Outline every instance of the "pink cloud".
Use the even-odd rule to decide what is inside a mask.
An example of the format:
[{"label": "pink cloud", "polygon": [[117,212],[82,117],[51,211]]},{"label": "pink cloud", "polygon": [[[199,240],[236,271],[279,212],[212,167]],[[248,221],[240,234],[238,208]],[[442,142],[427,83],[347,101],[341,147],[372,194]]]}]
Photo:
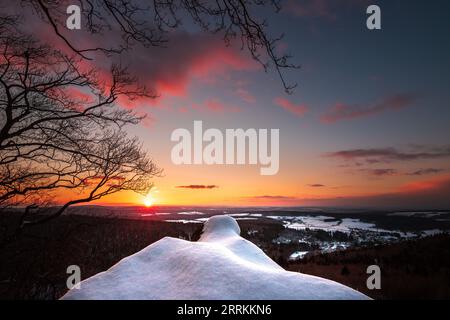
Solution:
[{"label": "pink cloud", "polygon": [[410,193],[423,192],[437,190],[441,189],[446,186],[450,187],[450,175],[444,174],[437,177],[431,179],[415,181],[406,184],[402,186],[399,190],[399,192]]},{"label": "pink cloud", "polygon": [[284,98],[280,97],[278,97],[274,99],[274,103],[277,105],[299,117],[302,117],[308,111],[308,107],[304,105],[297,105]]},{"label": "pink cloud", "polygon": [[[212,76],[225,74],[231,70],[254,70],[259,68],[258,64],[249,56],[245,50],[241,50],[239,41],[226,45],[221,36],[207,33],[190,33],[180,29],[169,33],[165,35],[166,42],[163,46],[147,48],[141,45],[137,45],[119,55],[106,59],[103,53],[95,52],[85,53],[91,58],[95,58],[88,63],[106,69],[110,66],[104,63],[109,63],[113,59],[129,66],[131,74],[139,75],[142,81],[150,88],[160,93],[165,93],[182,96],[186,93],[186,89],[193,77],[205,79]],[[112,29],[103,33],[93,34],[84,29],[74,32],[61,27],[60,32],[70,39],[75,48],[93,48],[97,47],[116,48],[124,41],[120,37],[120,31]],[[40,40],[57,48],[68,54],[74,53],[60,38],[55,35],[53,29],[49,24],[45,23],[34,13],[29,10],[23,10],[24,18],[27,22],[24,26],[25,32],[30,33]],[[4,8],[5,12],[11,9],[13,14],[17,9],[15,4]]]},{"label": "pink cloud", "polygon": [[141,81],[156,92],[162,95],[180,96],[184,97],[187,95],[189,86],[192,81],[198,80],[206,82],[210,82],[217,77],[226,77],[230,71],[239,70],[256,70],[258,67],[255,62],[242,51],[235,47],[226,47],[220,38],[208,35],[191,34],[179,32],[169,35],[169,42],[166,48],[136,48],[132,54],[132,56],[126,60],[131,61],[130,68],[131,72],[137,75]]},{"label": "pink cloud", "polygon": [[248,103],[252,104],[256,102],[256,98],[247,90],[243,88],[239,88],[236,90],[236,94],[244,101]]},{"label": "pink cloud", "polygon": [[345,195],[335,198],[309,199],[301,199],[301,204],[313,206],[317,205],[324,206],[363,207],[388,208],[415,209],[442,209],[447,210],[450,206],[450,197],[447,196],[450,194],[450,175],[443,175],[434,179],[411,182],[401,186],[390,192],[383,192],[359,196]]},{"label": "pink cloud", "polygon": [[338,197],[331,197],[311,198],[298,196],[280,195],[270,195],[243,197],[243,199],[261,204],[279,205],[283,204],[309,206],[332,206],[353,207],[357,208],[366,207],[380,208],[423,209],[441,209],[448,210],[450,206],[450,197],[447,196],[450,194],[450,175],[445,174],[433,179],[417,181],[411,182],[400,186],[389,192],[381,192],[364,195],[357,195],[345,194]]},{"label": "pink cloud", "polygon": [[178,112],[183,113],[187,113],[189,110],[186,106],[182,106],[178,108]]},{"label": "pink cloud", "polygon": [[[100,53],[93,54],[94,60],[82,60],[81,63],[85,69],[95,67],[98,71],[99,82],[107,87],[111,82],[109,70],[111,61],[120,64],[128,69],[129,73],[137,78],[139,84],[145,85],[151,92],[160,96],[154,100],[138,99],[131,101],[124,97],[119,99],[118,103],[125,108],[133,109],[148,105],[155,106],[162,102],[165,97],[187,97],[189,93],[189,87],[195,80],[207,84],[215,83],[216,79],[229,77],[232,71],[256,71],[261,67],[243,50],[238,46],[227,46],[221,37],[204,33],[196,34],[179,31],[167,35],[168,43],[163,47],[148,47],[136,46],[125,52],[107,59]],[[73,54],[68,48],[63,45],[58,38],[39,36],[43,40],[53,46],[60,47],[69,54]],[[90,44],[91,39],[79,38],[76,33],[73,38],[80,47],[93,47],[97,44]],[[119,41],[109,34],[100,40],[107,46]],[[247,93],[246,100],[251,101],[251,94]],[[38,30],[45,30],[42,26]],[[245,92],[239,92],[243,96]],[[52,34],[48,32],[43,34]]]},{"label": "pink cloud", "polygon": [[[152,92],[159,95],[156,99],[141,98],[134,100],[130,100],[125,97],[121,97],[118,102],[123,107],[129,109],[136,109],[147,106],[166,108],[170,97],[180,97],[186,100],[189,96],[189,87],[195,80],[208,84],[214,83],[215,79],[228,77],[230,72],[238,70],[253,71],[260,67],[240,49],[231,47],[226,47],[221,39],[208,35],[195,35],[184,33],[170,34],[170,40],[166,48],[136,48],[120,60],[129,62],[128,66],[129,72],[137,77],[139,83],[144,85]],[[201,104],[198,108],[215,112],[234,111],[239,111],[239,108],[223,105],[216,99],[211,99]],[[105,65],[99,75],[103,83],[109,83],[109,74]],[[252,101],[252,95],[243,89],[237,93],[248,101]],[[183,108],[183,112],[188,111]]]}]

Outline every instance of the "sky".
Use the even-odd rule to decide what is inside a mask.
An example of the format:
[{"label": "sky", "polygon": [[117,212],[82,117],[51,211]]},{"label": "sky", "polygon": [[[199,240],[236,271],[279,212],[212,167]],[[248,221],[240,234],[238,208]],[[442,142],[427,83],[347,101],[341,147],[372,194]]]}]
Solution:
[{"label": "sky", "polygon": [[[285,71],[285,77],[289,82],[298,84],[291,95],[286,93],[276,72],[272,68],[266,72],[238,45],[226,46],[219,35],[213,36],[201,32],[187,18],[181,29],[169,34],[167,48],[137,48],[117,58],[160,96],[155,99],[121,103],[121,107],[134,109],[148,116],[140,125],[127,128],[130,133],[139,137],[159,167],[164,169],[163,176],[154,179],[155,188],[149,196],[155,205],[304,206],[393,207],[446,209],[450,208],[450,45],[448,38],[450,27],[450,2],[443,0],[426,1],[378,0],[369,2],[365,0],[334,1],[318,0],[296,1],[284,0],[281,11],[259,10],[254,14],[266,17],[270,35],[285,34],[276,50],[293,55],[292,62],[302,67]],[[237,128],[280,129],[280,165],[278,173],[272,176],[260,176],[259,165],[175,165],[171,159],[171,150],[176,143],[170,140],[171,133],[178,128],[192,129],[194,120],[202,120],[204,128],[231,129]],[[144,204],[144,197],[130,192],[123,192],[101,200],[98,204]],[[381,9],[382,30],[367,30],[366,25],[366,7],[376,3]],[[45,26],[40,26],[40,36],[46,39]],[[105,60],[97,59],[97,66],[104,67]]]}]

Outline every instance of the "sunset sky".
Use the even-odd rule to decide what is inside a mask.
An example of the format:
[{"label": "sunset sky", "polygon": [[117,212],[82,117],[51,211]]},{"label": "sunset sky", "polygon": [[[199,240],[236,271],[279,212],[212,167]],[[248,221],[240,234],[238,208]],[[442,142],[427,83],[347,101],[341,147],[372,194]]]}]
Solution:
[{"label": "sunset sky", "polygon": [[[301,65],[300,69],[286,71],[286,80],[299,84],[292,95],[286,94],[274,69],[266,73],[236,44],[226,47],[220,37],[203,34],[186,19],[182,29],[170,34],[167,48],[137,48],[117,58],[160,96],[156,100],[122,101],[122,107],[134,109],[148,115],[141,125],[129,128],[130,133],[139,136],[158,165],[164,169],[163,176],[154,180],[156,188],[151,195],[155,205],[184,205],[281,206],[321,205],[369,207],[450,208],[450,43],[448,39],[450,27],[450,2],[443,0],[430,1],[339,1],[282,1],[283,10],[276,14],[266,10],[256,13],[266,16],[271,35],[286,34],[276,50],[292,54],[294,63]],[[173,165],[170,156],[174,143],[170,141],[171,132],[177,128],[193,129],[193,120],[202,120],[204,128],[255,128],[280,129],[280,169],[276,176],[259,175],[259,165]],[[382,30],[370,31],[366,28],[366,9],[369,4],[378,4],[382,11]],[[101,204],[143,204],[144,198],[136,194],[125,192],[100,200]],[[47,38],[46,26],[38,26],[39,36]],[[99,57],[93,63],[100,67],[106,67]],[[37,24],[30,22],[29,29],[36,29]],[[76,35],[79,42],[86,40]]]}]

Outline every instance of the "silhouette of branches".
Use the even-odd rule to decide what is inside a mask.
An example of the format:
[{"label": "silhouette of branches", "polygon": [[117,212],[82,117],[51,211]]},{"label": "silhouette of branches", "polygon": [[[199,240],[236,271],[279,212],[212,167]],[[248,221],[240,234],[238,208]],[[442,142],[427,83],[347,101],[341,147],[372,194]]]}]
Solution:
[{"label": "silhouette of branches", "polygon": [[[135,80],[120,65],[112,65],[109,79],[93,70],[81,66],[82,59],[64,54],[45,45],[41,45],[29,37],[14,32],[14,17],[10,20],[0,19],[0,208],[24,208],[19,228],[47,221],[60,215],[71,205],[93,201],[123,190],[130,190],[145,194],[152,188],[152,178],[161,172],[145,151],[136,137],[129,137],[122,128],[127,125],[137,124],[143,118],[133,112],[116,106],[118,97],[133,99],[140,97],[154,97],[146,88],[137,86]],[[66,199],[64,203],[54,204],[54,197]]]},{"label": "silhouette of branches", "polygon": [[120,36],[121,41],[110,47],[76,47],[68,34],[63,32],[66,16],[64,0],[23,0],[21,1],[32,6],[42,19],[51,25],[56,35],[74,52],[86,59],[90,59],[87,53],[95,51],[99,51],[109,54],[119,53],[138,43],[147,46],[165,46],[168,40],[167,35],[171,30],[179,28],[184,19],[188,19],[208,33],[220,33],[228,46],[235,38],[241,42],[241,49],[247,49],[253,59],[262,65],[266,72],[271,66],[276,70],[281,80],[286,92],[290,93],[296,87],[296,83],[289,83],[285,80],[283,69],[300,67],[289,62],[291,55],[277,53],[276,45],[283,36],[271,37],[267,30],[267,21],[258,18],[254,12],[268,6],[273,8],[276,13],[281,9],[279,0],[213,0],[209,1],[193,0],[156,0],[150,1],[128,0],[78,0],[76,4],[80,5],[84,29],[93,34],[103,34],[110,31]]}]

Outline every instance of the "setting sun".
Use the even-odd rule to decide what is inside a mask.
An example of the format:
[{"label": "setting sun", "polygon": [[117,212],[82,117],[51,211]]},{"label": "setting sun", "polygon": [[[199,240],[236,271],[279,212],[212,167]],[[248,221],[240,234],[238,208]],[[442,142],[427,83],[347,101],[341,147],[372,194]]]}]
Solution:
[{"label": "setting sun", "polygon": [[151,207],[153,205],[154,201],[154,199],[149,196],[148,196],[144,198],[143,202],[146,207]]}]

